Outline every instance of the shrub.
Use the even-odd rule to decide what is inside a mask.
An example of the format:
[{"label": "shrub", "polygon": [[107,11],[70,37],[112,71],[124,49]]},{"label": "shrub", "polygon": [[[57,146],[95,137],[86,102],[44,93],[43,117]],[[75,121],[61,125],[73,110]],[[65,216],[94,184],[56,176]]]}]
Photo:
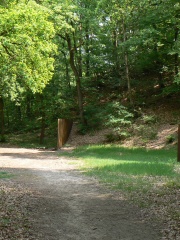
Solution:
[{"label": "shrub", "polygon": [[175,136],[173,135],[168,135],[166,138],[166,143],[169,144],[174,142],[175,140]]},{"label": "shrub", "polygon": [[137,136],[141,136],[144,140],[145,139],[151,140],[156,139],[157,135],[157,130],[151,126],[143,125],[139,125],[134,127],[134,132]]},{"label": "shrub", "polygon": [[113,133],[107,135],[106,138],[108,142],[111,142],[123,140],[128,137],[129,137],[129,127],[131,126],[133,114],[128,111],[126,107],[125,107],[118,103],[120,102],[115,102],[108,104],[105,110],[104,119],[104,126],[108,127],[112,129]]},{"label": "shrub", "polygon": [[100,106],[92,103],[90,104],[85,106],[84,109],[84,113],[85,119],[87,124],[78,123],[78,133],[84,135],[88,132],[92,132],[101,128],[103,120],[103,108]]},{"label": "shrub", "polygon": [[143,115],[142,118],[143,123],[146,124],[156,123],[157,121],[156,116],[152,115]]},{"label": "shrub", "polygon": [[87,120],[87,125],[79,124],[78,127],[78,133],[83,134],[83,135],[94,130],[100,129],[102,126],[110,128],[113,130],[113,135],[116,135],[114,136],[107,136],[107,139],[112,139],[112,141],[114,141],[113,139],[121,139],[128,136],[128,131],[125,129],[131,125],[131,121],[133,116],[133,114],[128,111],[126,107],[122,106],[119,102],[115,102],[111,103],[108,103],[106,106],[91,104],[84,107],[85,116],[86,122]]},{"label": "shrub", "polygon": [[4,135],[1,135],[0,137],[0,141],[1,143],[5,143],[6,141],[6,139]]},{"label": "shrub", "polygon": [[106,142],[110,142],[108,143],[120,141],[125,139],[131,135],[127,132],[125,131],[121,131],[123,132],[119,132],[113,133],[113,132],[106,135],[105,134],[106,140]]},{"label": "shrub", "polygon": [[107,142],[112,143],[110,142],[115,142],[120,140],[118,135],[114,133],[110,133],[105,135],[106,141]]},{"label": "shrub", "polygon": [[130,125],[131,125],[131,121],[133,116],[133,114],[128,111],[127,108],[122,105],[119,104],[119,102],[115,102],[108,104],[108,105],[106,109],[106,113],[105,118],[106,120],[104,125],[111,128],[115,131],[118,131],[122,129],[122,127],[126,127]]}]

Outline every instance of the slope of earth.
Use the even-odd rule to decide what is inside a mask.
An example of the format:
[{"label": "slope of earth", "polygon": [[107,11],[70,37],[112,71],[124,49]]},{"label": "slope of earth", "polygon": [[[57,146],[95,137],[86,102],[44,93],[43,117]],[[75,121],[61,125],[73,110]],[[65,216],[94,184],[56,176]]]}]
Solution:
[{"label": "slope of earth", "polygon": [[8,180],[0,180],[1,186],[0,197],[1,195],[1,203],[0,240],[10,239],[59,240],[91,240],[95,239],[112,240],[140,240],[144,239],[151,240],[158,240],[162,238],[160,232],[162,229],[161,223],[155,220],[151,221],[144,219],[139,208],[129,203],[122,193],[112,192],[100,185],[96,180],[82,176],[76,169],[75,165],[68,164],[68,159],[58,157],[56,153],[29,149],[5,148],[0,148],[0,166],[1,170],[11,173],[13,176]]},{"label": "slope of earth", "polygon": [[[177,145],[177,138],[178,124],[180,124],[180,96],[176,95],[169,98],[162,98],[155,100],[149,99],[147,104],[141,107],[137,107],[138,117],[134,121],[128,131],[129,137],[121,141],[117,142],[124,146],[133,147],[143,147],[155,149],[174,147],[178,146]],[[89,144],[101,144],[109,142],[107,136],[113,133],[113,129],[105,129],[97,131],[93,129],[91,132],[85,135],[81,135],[76,132],[78,132],[76,124],[74,124],[69,138],[67,144],[67,146],[75,147],[80,145]],[[121,131],[124,131],[123,126]]]}]

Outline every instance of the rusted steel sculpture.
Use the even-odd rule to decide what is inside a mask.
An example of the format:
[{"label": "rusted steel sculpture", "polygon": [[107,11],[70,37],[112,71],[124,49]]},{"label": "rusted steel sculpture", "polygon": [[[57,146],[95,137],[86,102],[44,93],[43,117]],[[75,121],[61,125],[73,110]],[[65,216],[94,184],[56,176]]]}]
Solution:
[{"label": "rusted steel sculpture", "polygon": [[58,138],[57,147],[58,149],[62,147],[67,141],[70,134],[73,122],[72,120],[66,119],[58,119]]}]

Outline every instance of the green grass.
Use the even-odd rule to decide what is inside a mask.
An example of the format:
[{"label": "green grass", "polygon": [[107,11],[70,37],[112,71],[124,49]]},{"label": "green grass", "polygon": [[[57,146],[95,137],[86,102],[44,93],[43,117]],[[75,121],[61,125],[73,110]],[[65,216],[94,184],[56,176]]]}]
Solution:
[{"label": "green grass", "polygon": [[53,136],[47,133],[44,139],[43,144],[38,143],[40,142],[39,131],[33,131],[35,132],[22,133],[12,134],[8,134],[6,137],[6,143],[13,146],[16,146],[24,148],[53,148],[57,146],[57,137]]},{"label": "green grass", "polygon": [[121,189],[129,191],[137,190],[146,191],[151,187],[161,184],[166,184],[178,187],[180,182],[180,177],[178,173],[180,166],[176,161],[176,150],[150,150],[135,148],[124,148],[120,146],[116,145],[92,145],[90,146],[83,146],[76,149],[71,153],[66,154],[67,156],[76,158],[81,159],[83,164],[81,167],[85,174],[97,177],[101,181],[117,189]]},{"label": "green grass", "polygon": [[0,171],[0,179],[9,178],[12,176],[12,175],[6,172],[4,172]]}]

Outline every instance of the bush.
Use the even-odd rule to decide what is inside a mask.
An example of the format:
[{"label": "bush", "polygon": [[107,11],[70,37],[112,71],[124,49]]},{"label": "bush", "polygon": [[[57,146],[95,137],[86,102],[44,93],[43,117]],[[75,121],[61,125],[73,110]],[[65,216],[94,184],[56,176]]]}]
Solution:
[{"label": "bush", "polygon": [[143,123],[146,124],[150,124],[158,122],[157,121],[156,116],[152,115],[143,115],[142,118]]},{"label": "bush", "polygon": [[173,143],[176,139],[174,135],[168,135],[166,138],[166,143],[168,144]]},{"label": "bush", "polygon": [[108,142],[111,142],[123,140],[129,137],[129,129],[131,125],[133,116],[133,114],[128,111],[127,108],[122,105],[118,102],[112,102],[114,103],[109,103],[106,107],[104,111],[104,126],[112,129],[113,133],[107,135],[106,138]]},{"label": "bush", "polygon": [[114,129],[115,131],[119,131],[122,126],[125,127],[131,125],[131,121],[133,116],[133,114],[128,111],[127,108],[122,105],[121,106],[119,102],[112,102],[114,103],[109,103],[105,111],[106,111],[105,120],[106,118],[105,125],[106,126],[107,126]]},{"label": "bush", "polygon": [[4,135],[1,135],[0,137],[0,141],[1,143],[5,143],[6,141],[6,139]]},{"label": "bush", "polygon": [[111,136],[107,136],[108,139],[112,139],[111,142],[114,139],[119,140],[126,137],[129,135],[127,129],[131,125],[131,121],[133,116],[133,114],[128,111],[126,107],[122,106],[119,102],[112,102],[114,103],[109,103],[105,106],[106,105],[99,105],[91,104],[84,107],[85,118],[87,122],[87,126],[80,123],[78,126],[78,133],[82,134],[83,135],[94,130],[98,130],[102,127],[106,127],[110,128],[114,131],[113,132]]},{"label": "bush", "polygon": [[104,107],[95,103],[91,103],[91,104],[85,106],[84,109],[84,113],[85,119],[87,123],[88,124],[84,124],[80,123],[78,125],[78,133],[84,135],[88,132],[92,132],[92,131],[100,129],[102,127],[104,120]]},{"label": "bush", "polygon": [[90,104],[84,107],[85,118],[87,122],[88,129],[86,130],[94,129],[98,129],[102,126],[103,118],[103,107],[99,105],[95,104]]},{"label": "bush", "polygon": [[134,129],[134,133],[138,136],[142,137],[143,139],[152,140],[156,139],[157,137],[157,130],[151,126],[143,125],[137,125],[139,126],[135,126]]},{"label": "bush", "polygon": [[106,142],[110,143],[115,142],[120,140],[119,136],[117,134],[113,133],[110,133],[105,135],[106,141]]},{"label": "bush", "polygon": [[123,132],[116,132],[116,133],[114,132],[110,133],[106,135],[105,134],[106,140],[106,142],[112,143],[113,142],[121,141],[125,139],[131,135],[127,132],[125,131],[121,131]]}]

